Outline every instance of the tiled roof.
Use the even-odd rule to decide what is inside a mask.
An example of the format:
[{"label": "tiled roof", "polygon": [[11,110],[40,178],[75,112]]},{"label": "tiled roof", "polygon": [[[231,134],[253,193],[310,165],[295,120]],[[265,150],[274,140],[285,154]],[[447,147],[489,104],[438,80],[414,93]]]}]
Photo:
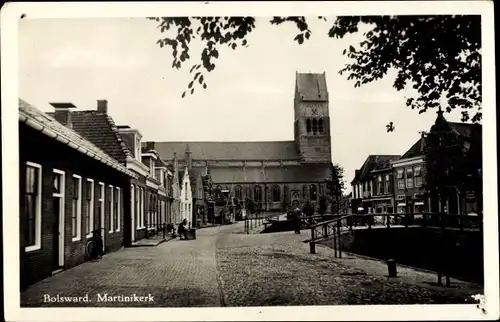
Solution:
[{"label": "tiled roof", "polygon": [[[20,120],[26,123],[30,126],[40,131],[49,130],[46,134],[56,139],[62,140],[71,147],[87,155],[120,171],[133,176],[131,172],[124,167],[115,159],[90,141],[75,131],[65,126],[57,121],[51,116],[44,113],[23,100],[19,98],[19,116]],[[54,135],[53,137],[50,133]]]},{"label": "tiled roof", "polygon": [[472,135],[479,134],[482,132],[482,126],[479,124],[462,123],[454,122],[448,122],[451,127],[457,132],[461,135],[467,137],[471,137]]},{"label": "tiled roof", "polygon": [[297,73],[296,78],[296,89],[299,96],[302,100],[328,101],[328,93],[325,74],[307,73]]},{"label": "tiled roof", "polygon": [[214,183],[230,183],[234,182],[243,183],[255,183],[270,183],[277,182],[282,183],[305,182],[323,182],[329,175],[329,164],[323,163],[325,164],[304,164],[297,166],[269,167],[261,168],[249,167],[245,168],[241,167],[214,167],[210,169],[211,176]]},{"label": "tiled roof", "polygon": [[414,157],[422,156],[424,153],[423,147],[422,140],[425,140],[425,138],[420,138],[411,148],[402,155],[401,159],[413,158]]},{"label": "tiled roof", "polygon": [[192,159],[197,160],[298,160],[300,157],[294,141],[268,141],[266,142],[155,142],[155,149],[160,155],[163,160],[172,160],[176,152],[178,159],[183,159],[185,154],[186,145],[189,145]]},{"label": "tiled roof", "polygon": [[369,175],[371,171],[384,169],[389,167],[391,161],[395,161],[400,159],[400,155],[369,155],[362,166],[358,171],[355,177],[352,182],[358,181],[362,181]]},{"label": "tiled roof", "polygon": [[[117,160],[122,163],[125,163],[126,157],[134,157],[122,139],[112,118],[105,113],[99,112],[95,110],[90,110],[88,111],[77,111],[71,112],[71,118],[73,129]],[[54,113],[46,113],[50,115]]]}]

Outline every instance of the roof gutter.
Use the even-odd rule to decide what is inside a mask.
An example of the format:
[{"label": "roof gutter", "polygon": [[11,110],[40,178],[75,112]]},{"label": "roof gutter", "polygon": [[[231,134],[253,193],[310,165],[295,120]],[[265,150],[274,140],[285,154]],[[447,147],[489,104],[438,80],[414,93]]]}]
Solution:
[{"label": "roof gutter", "polygon": [[21,114],[21,111],[19,115],[19,120],[23,122],[30,127],[46,135],[51,138],[56,140],[86,155],[119,171],[129,176],[134,178],[138,178],[135,174],[113,161],[109,158],[104,158],[82,146],[80,146],[63,136],[42,125],[30,118],[26,116]]}]

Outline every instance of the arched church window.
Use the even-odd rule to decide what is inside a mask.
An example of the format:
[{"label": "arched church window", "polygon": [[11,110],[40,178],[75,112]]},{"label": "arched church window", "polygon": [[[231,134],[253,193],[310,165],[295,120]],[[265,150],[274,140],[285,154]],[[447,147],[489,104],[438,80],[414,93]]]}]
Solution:
[{"label": "arched church window", "polygon": [[317,190],[316,185],[311,185],[310,188],[310,200],[314,201],[315,200],[317,199]]},{"label": "arched church window", "polygon": [[323,119],[319,119],[318,124],[318,128],[320,133],[323,133],[324,131],[324,126]]},{"label": "arched church window", "polygon": [[235,197],[239,200],[243,199],[242,198],[242,191],[241,186],[236,186],[235,189]]},{"label": "arched church window", "polygon": [[254,194],[255,200],[256,202],[260,202],[261,201],[262,191],[260,186],[258,185],[254,187]]},{"label": "arched church window", "polygon": [[311,121],[312,120],[308,119],[306,121],[306,129],[308,133],[311,132]]},{"label": "arched church window", "polygon": [[313,119],[312,124],[312,130],[313,134],[317,133],[318,131],[318,121],[315,119]]},{"label": "arched church window", "polygon": [[279,202],[281,198],[280,197],[280,187],[276,185],[272,187],[272,194],[273,202]]},{"label": "arched church window", "polygon": [[302,191],[304,201],[305,200],[307,199],[307,188],[304,184]]}]

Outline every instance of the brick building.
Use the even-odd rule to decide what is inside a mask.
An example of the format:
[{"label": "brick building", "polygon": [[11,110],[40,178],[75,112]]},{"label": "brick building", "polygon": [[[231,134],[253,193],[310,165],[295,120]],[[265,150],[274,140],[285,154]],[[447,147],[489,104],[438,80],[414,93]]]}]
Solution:
[{"label": "brick building", "polygon": [[425,138],[423,132],[420,139],[410,147],[410,149],[404,153],[400,159],[392,162],[394,191],[396,206],[396,213],[415,213],[430,212],[430,199],[426,197],[426,193],[423,189],[425,182],[425,164],[424,160]]},{"label": "brick building", "polygon": [[309,200],[314,204],[318,203],[320,194],[325,191],[325,180],[328,176],[331,163],[331,148],[329,106],[329,99],[325,74],[307,74],[297,73],[295,83],[294,112],[294,140],[289,141],[267,142],[149,142],[164,160],[172,160],[176,156],[185,156],[178,161],[176,169],[185,169],[187,162],[185,155],[186,147],[189,146],[189,155],[192,168],[200,170],[210,168],[213,184],[222,190],[241,191],[237,197],[241,200],[248,198],[262,205],[262,210],[273,211],[282,211],[291,206],[294,202],[302,204]]},{"label": "brick building", "polygon": [[383,213],[392,212],[394,208],[392,176],[393,174],[391,166],[391,162],[399,159],[400,155],[369,155],[359,170],[355,170],[355,178],[351,181],[352,191],[352,199],[351,203],[352,211],[356,213]]},{"label": "brick building", "polygon": [[55,118],[49,116],[20,99],[19,103],[20,217],[20,265],[21,287],[23,288],[58,271],[76,266],[88,260],[85,248],[95,229],[102,229],[105,253],[119,249],[123,245],[125,222],[127,216],[126,197],[129,192],[129,180],[137,176],[105,152],[72,130],[73,122],[70,104],[54,104],[56,108]]}]

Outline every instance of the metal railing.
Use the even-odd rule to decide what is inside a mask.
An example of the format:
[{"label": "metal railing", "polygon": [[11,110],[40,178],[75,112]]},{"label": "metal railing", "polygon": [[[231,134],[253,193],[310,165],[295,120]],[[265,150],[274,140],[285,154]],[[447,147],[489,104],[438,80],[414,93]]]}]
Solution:
[{"label": "metal railing", "polygon": [[[412,227],[437,228],[443,231],[441,244],[436,246],[441,248],[444,257],[446,254],[446,231],[452,229],[463,231],[466,230],[478,230],[482,232],[482,215],[466,215],[439,213],[416,213],[394,214],[383,214],[352,214],[343,216],[311,225],[307,228],[311,229],[311,237],[308,241],[310,245],[310,252],[315,254],[315,246],[318,241],[333,238],[334,254],[336,258],[342,258],[342,243],[341,236],[343,232],[350,231],[356,228],[366,229],[379,228],[389,229],[397,226],[405,228]],[[438,284],[441,285],[443,272],[447,270],[443,267],[446,265],[443,260],[437,273],[438,277]],[[446,276],[446,285],[450,287],[450,277],[448,273]]]},{"label": "metal railing", "polygon": [[244,223],[244,229],[246,234],[249,234],[253,229],[263,225],[264,222],[268,220],[269,216],[268,216],[264,213],[258,213],[250,214],[250,213],[245,216]]}]

